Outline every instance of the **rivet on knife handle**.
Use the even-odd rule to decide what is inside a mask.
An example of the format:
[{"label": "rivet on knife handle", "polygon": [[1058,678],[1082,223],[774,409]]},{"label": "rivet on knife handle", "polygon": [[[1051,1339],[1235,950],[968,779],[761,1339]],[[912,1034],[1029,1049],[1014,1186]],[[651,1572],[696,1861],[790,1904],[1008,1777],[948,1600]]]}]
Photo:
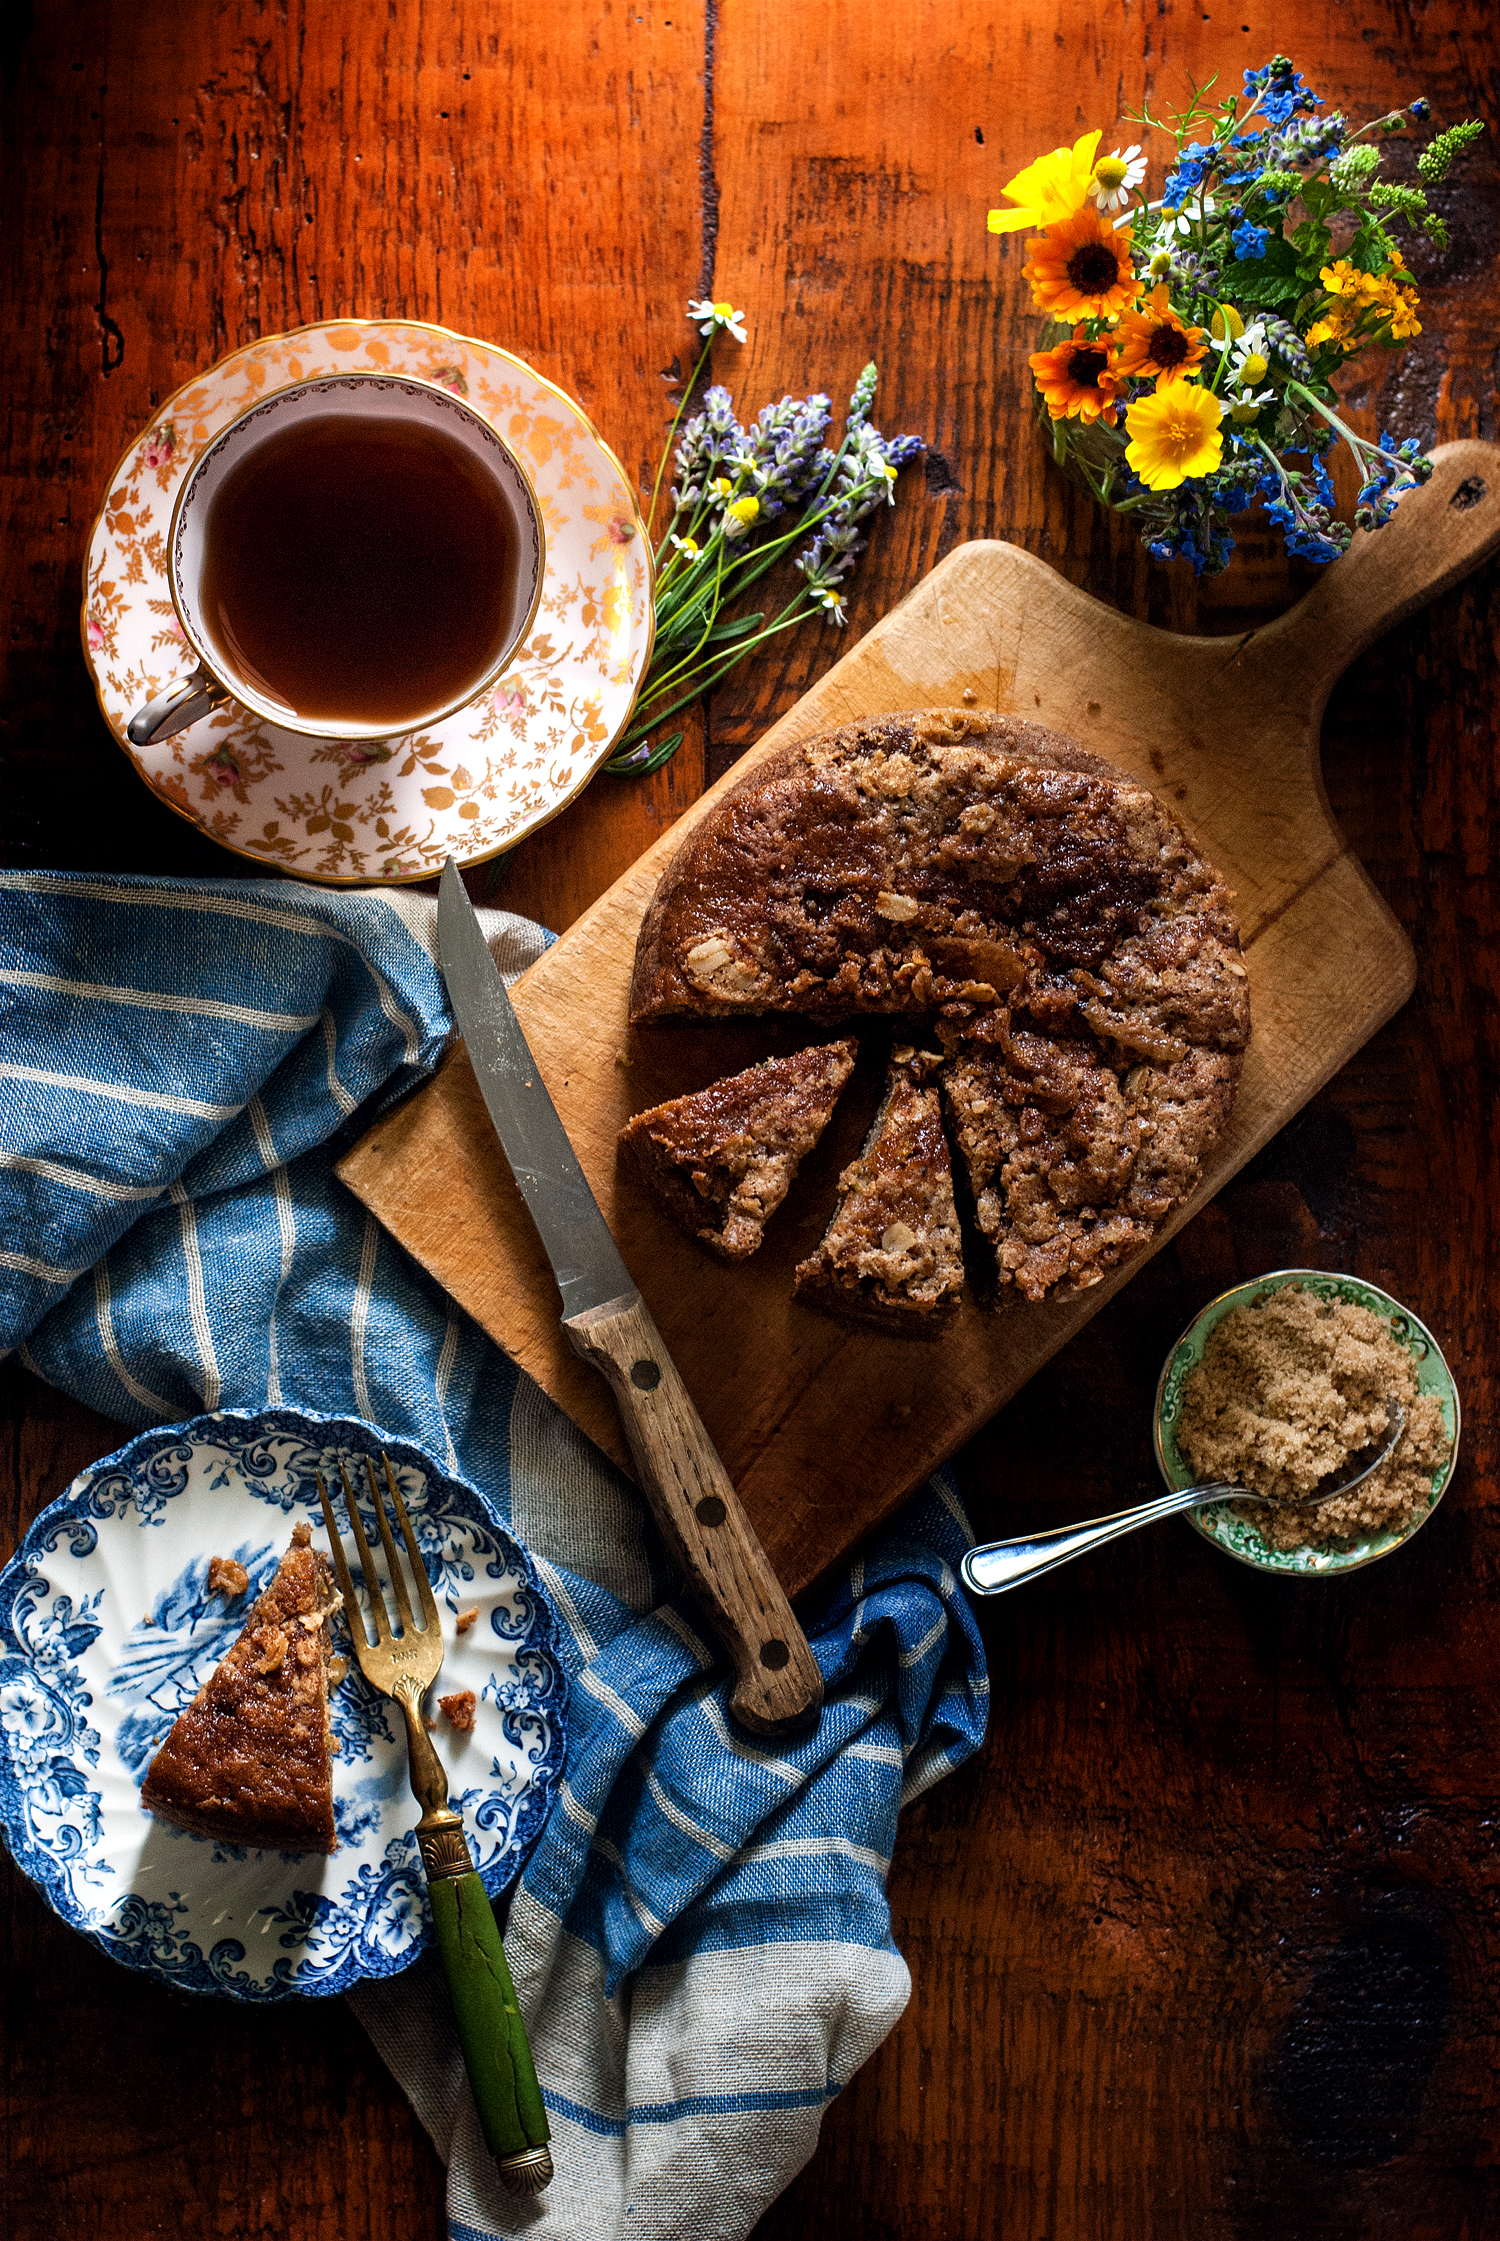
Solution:
[{"label": "rivet on knife handle", "polygon": [[736,1719],[751,1730],[771,1736],[810,1719],[822,1704],[823,1680],[806,1640],[689,1394],[640,1295],[634,1292],[563,1321],[573,1347],[605,1375],[615,1395],[630,1446],[654,1514],[727,1649],[737,1676],[729,1704]]}]

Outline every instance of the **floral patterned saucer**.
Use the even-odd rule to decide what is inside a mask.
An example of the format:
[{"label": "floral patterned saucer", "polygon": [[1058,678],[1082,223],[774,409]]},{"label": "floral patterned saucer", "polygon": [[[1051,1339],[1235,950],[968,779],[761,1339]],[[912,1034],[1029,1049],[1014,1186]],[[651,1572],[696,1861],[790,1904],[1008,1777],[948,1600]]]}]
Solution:
[{"label": "floral patterned saucer", "polygon": [[[353,1666],[332,1697],[337,1852],[328,1858],[248,1850],[187,1834],[152,1819],[138,1795],[155,1743],[228,1649],[303,1517],[327,1546],[315,1474],[337,1477],[337,1457],[389,1454],[426,1559],[447,1637],[442,1691],[472,1689],[478,1702],[472,1733],[438,1732],[440,1750],[479,1872],[493,1897],[514,1880],[542,1827],[562,1773],[566,1687],[552,1615],[530,1561],[477,1491],[412,1446],[355,1421],[281,1409],[250,1417],[220,1413],[144,1433],[85,1471],[35,1521],[0,1577],[0,1826],[11,1854],[61,1917],[113,1958],[182,1989],[252,2001],[337,1993],[408,1967],[432,1938],[401,1720]],[[228,1607],[205,1586],[211,1556],[236,1557],[250,1573],[250,1590]],[[456,1636],[453,1613],[477,1605],[478,1621]]]},{"label": "floral patterned saucer", "polygon": [[[306,327],[244,346],[174,394],[122,456],[88,543],[82,625],[85,652],[105,721],[143,779],[171,807],[235,854],[325,884],[406,883],[438,876],[448,855],[470,865],[502,852],[557,813],[580,791],[625,730],[651,654],[654,627],[650,551],[626,473],[576,403],[506,350],[420,322],[347,320]],[[489,420],[527,467],[544,514],[548,566],[535,625],[496,686],[431,729],[380,743],[307,740],[231,704],[171,737],[137,749],[125,729],[140,705],[194,666],[167,588],[165,541],[178,486],[209,441],[260,397],[296,381],[353,369],[415,375],[452,388]]]},{"label": "floral patterned saucer", "polygon": [[1448,1460],[1434,1473],[1427,1505],[1400,1527],[1376,1531],[1354,1543],[1309,1543],[1286,1549],[1274,1546],[1235,1502],[1216,1503],[1186,1512],[1189,1524],[1220,1549],[1256,1569],[1286,1577],[1321,1578],[1358,1569],[1406,1544],[1432,1513],[1452,1477],[1459,1446],[1460,1408],[1456,1386],[1435,1338],[1417,1318],[1381,1289],[1354,1277],[1312,1270],[1275,1271],[1220,1295],[1200,1312],[1169,1353],[1158,1384],[1154,1417],[1155,1446],[1159,1469],[1171,1489],[1187,1489],[1195,1483],[1194,1473],[1177,1448],[1175,1433],[1184,1378],[1201,1362],[1205,1343],[1216,1323],[1235,1308],[1284,1287],[1298,1285],[1328,1301],[1360,1305],[1388,1321],[1392,1334],[1412,1359],[1419,1392],[1436,1396],[1451,1443]]}]

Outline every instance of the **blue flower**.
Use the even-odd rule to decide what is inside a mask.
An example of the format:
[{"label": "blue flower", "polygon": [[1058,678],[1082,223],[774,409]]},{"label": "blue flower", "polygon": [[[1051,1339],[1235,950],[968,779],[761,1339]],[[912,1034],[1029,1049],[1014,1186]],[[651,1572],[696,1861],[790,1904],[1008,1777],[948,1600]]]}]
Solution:
[{"label": "blue flower", "polygon": [[1288,551],[1311,561],[1322,564],[1338,558],[1344,548],[1338,543],[1312,530],[1297,529],[1287,531],[1285,540]]},{"label": "blue flower", "polygon": [[1247,219],[1234,228],[1231,237],[1236,258],[1243,261],[1260,260],[1264,258],[1267,241],[1270,237],[1270,229],[1256,226]]},{"label": "blue flower", "polygon": [[1260,96],[1259,111],[1273,127],[1284,125],[1298,112],[1308,112],[1322,106],[1321,98],[1311,91],[1286,57],[1278,56],[1258,70],[1244,72],[1245,93],[1249,97]]},{"label": "blue flower", "polygon": [[1417,122],[1424,122],[1431,116],[1431,104],[1425,97],[1418,97],[1409,104],[1409,113]]},{"label": "blue flower", "polygon": [[1190,194],[1200,187],[1213,153],[1212,148],[1195,142],[1181,151],[1177,165],[1164,181],[1163,194],[1166,205],[1179,210]]},{"label": "blue flower", "polygon": [[1304,479],[1311,488],[1318,502],[1331,509],[1335,503],[1335,492],[1325,464],[1321,458],[1313,457]]},{"label": "blue flower", "polygon": [[1212,492],[1214,502],[1230,515],[1237,514],[1247,509],[1251,502],[1252,492],[1242,482],[1232,481],[1221,486],[1215,485]]}]

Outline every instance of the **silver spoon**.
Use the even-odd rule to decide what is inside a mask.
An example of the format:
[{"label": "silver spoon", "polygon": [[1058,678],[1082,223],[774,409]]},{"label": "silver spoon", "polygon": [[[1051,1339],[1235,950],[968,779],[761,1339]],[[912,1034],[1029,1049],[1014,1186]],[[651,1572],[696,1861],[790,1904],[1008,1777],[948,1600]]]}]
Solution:
[{"label": "silver spoon", "polygon": [[1140,1527],[1189,1509],[1223,1500],[1276,1501],[1283,1507],[1310,1506],[1351,1490],[1388,1459],[1405,1430],[1404,1410],[1395,1396],[1386,1396],[1387,1430],[1379,1449],[1366,1449],[1349,1458],[1340,1474],[1328,1474],[1308,1495],[1282,1500],[1231,1484],[1215,1484],[1171,1491],[1154,1500],[1110,1516],[1042,1533],[989,1543],[970,1550],[961,1562],[961,1577],[972,1592],[989,1595],[1007,1591]]}]

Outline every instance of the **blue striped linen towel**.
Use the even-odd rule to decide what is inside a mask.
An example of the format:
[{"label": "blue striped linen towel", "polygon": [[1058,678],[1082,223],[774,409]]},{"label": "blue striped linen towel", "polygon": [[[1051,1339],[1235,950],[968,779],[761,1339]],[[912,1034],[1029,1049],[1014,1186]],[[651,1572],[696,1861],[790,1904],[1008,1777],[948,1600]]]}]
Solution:
[{"label": "blue striped linen towel", "polygon": [[[494,2181],[432,1957],[350,1998],[446,2161],[453,2237],[739,2241],[814,2150],[823,2108],[889,2031],[907,2000],[909,1977],[891,1936],[885,1886],[899,1806],[978,1748],[988,1693],[978,1635],[952,1570],[969,1532],[951,1483],[938,1478],[805,1615],[828,1692],[817,1733],[783,1751],[755,1746],[727,1722],[725,1676],[631,1486],[408,1258],[333,1176],[331,1163],[378,1110],[433,1069],[452,1027],[435,955],[434,904],[401,892],[327,892],[261,879],[226,882],[0,873],[0,1350],[102,1412],[139,1428],[212,1410],[289,1403],[358,1416],[424,1444],[483,1487],[535,1556],[562,1620],[573,1687],[566,1783],[514,1898],[506,1940],[554,2127],[557,2180],[538,2202],[513,2202]],[[513,977],[551,938],[522,918],[493,913],[485,928],[502,970]]]}]

